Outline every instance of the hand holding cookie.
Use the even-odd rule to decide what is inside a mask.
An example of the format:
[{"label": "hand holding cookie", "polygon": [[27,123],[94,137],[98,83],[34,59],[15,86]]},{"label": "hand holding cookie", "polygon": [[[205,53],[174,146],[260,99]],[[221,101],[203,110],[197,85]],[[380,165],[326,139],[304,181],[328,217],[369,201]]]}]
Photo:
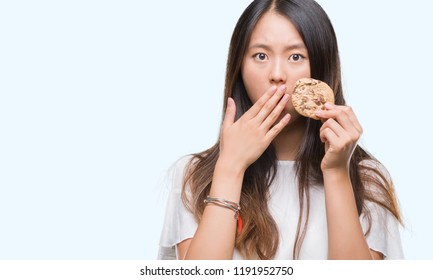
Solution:
[{"label": "hand holding cookie", "polygon": [[322,120],[323,124],[320,130],[320,138],[325,144],[325,154],[321,166],[323,171],[338,168],[348,168],[348,164],[353,152],[362,133],[362,128],[358,121],[356,116],[351,108],[347,106],[338,106],[334,104],[334,94],[331,88],[324,82],[310,78],[302,78],[296,82],[292,98],[292,102],[296,111],[301,115],[318,120]]},{"label": "hand holding cookie", "polygon": [[320,110],[315,113],[324,122],[320,130],[320,140],[325,143],[325,157],[322,159],[321,168],[323,172],[338,169],[348,171],[350,159],[356,147],[358,141],[362,134],[362,128],[356,116],[351,107],[347,106],[339,106],[328,103],[325,106],[325,110]]}]

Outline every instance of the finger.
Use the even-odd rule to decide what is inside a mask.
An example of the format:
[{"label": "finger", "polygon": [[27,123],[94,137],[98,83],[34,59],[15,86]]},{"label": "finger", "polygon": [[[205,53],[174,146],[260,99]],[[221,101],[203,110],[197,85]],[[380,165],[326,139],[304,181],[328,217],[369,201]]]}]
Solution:
[{"label": "finger", "polygon": [[244,117],[248,119],[250,119],[254,118],[266,103],[277,91],[277,86],[273,85],[275,86],[270,87],[255,103],[243,116]]},{"label": "finger", "polygon": [[340,106],[337,106],[333,104],[327,103],[325,105],[326,110],[320,110],[316,112],[316,115],[325,120],[325,121],[329,119],[336,119],[342,126],[346,128],[352,125],[352,124],[348,116],[347,116],[345,111],[340,108]]},{"label": "finger", "polygon": [[282,130],[289,122],[291,118],[291,116],[290,114],[286,114],[281,120],[266,133],[265,138],[268,143],[270,143]]},{"label": "finger", "polygon": [[327,127],[320,131],[320,138],[323,143],[335,143],[338,141],[338,137],[332,129],[328,127]]},{"label": "finger", "polygon": [[332,109],[333,107],[337,107],[336,108],[343,111],[352,123],[352,124],[358,131],[362,133],[362,127],[351,106],[337,106],[333,104],[329,103],[327,103],[326,105],[325,103],[325,108],[330,109]]},{"label": "finger", "polygon": [[274,95],[263,105],[261,109],[255,117],[255,120],[259,125],[263,123],[263,122],[271,113],[276,107],[279,102],[285,93],[286,89],[286,85],[281,85],[278,89]]},{"label": "finger", "polygon": [[235,120],[236,110],[236,106],[234,101],[230,96],[227,101],[227,105],[225,114],[222,126],[223,130],[229,127],[233,124]]},{"label": "finger", "polygon": [[289,99],[290,95],[286,94],[284,94],[280,101],[279,101],[277,105],[273,110],[266,118],[260,126],[261,127],[267,130],[269,130],[270,127],[275,124],[276,121],[281,114],[281,113],[284,109]]},{"label": "finger", "polygon": [[348,140],[349,138],[348,133],[336,120],[332,119],[328,119],[322,126],[320,129],[320,133],[321,132],[327,129],[331,129],[334,134],[339,138],[344,140]]},{"label": "finger", "polygon": [[316,115],[323,120],[330,119],[332,118],[337,120],[340,125],[345,129],[354,133],[362,133],[362,128],[351,107],[347,106],[337,106],[333,104],[327,103],[325,105],[326,110],[320,110],[316,112]]},{"label": "finger", "polygon": [[320,130],[321,132],[329,127],[339,139],[339,143],[344,145],[347,144],[352,144],[358,142],[359,139],[361,135],[361,133],[356,130],[353,126],[348,129],[345,128],[341,126],[341,124],[334,119],[331,118],[326,121],[322,126]]}]

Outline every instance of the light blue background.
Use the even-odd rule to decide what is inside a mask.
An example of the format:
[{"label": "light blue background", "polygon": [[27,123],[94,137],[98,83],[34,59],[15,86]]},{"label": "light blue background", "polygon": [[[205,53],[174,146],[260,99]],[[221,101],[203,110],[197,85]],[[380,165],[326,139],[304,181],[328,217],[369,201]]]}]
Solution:
[{"label": "light blue background", "polygon": [[[182,155],[204,150],[216,142],[221,116],[225,65],[230,36],[237,19],[250,1],[44,1],[0,1],[0,259],[152,259],[156,257],[159,237],[164,215],[167,191],[164,185],[164,175],[169,166]],[[431,180],[433,152],[431,148],[431,123],[433,46],[430,29],[433,25],[431,1],[341,1],[319,0],[332,20],[339,40],[345,90],[348,101],[357,114],[365,130],[361,143],[387,166],[393,176],[406,224],[406,230],[401,233],[407,259],[433,259],[432,227],[431,223],[433,188]]]}]

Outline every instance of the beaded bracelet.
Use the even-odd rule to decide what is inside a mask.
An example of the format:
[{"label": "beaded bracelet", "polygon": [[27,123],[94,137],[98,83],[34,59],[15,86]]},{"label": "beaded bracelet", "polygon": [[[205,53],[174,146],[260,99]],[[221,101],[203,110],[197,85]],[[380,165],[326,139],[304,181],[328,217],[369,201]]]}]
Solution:
[{"label": "beaded bracelet", "polygon": [[225,199],[218,198],[214,198],[209,196],[208,195],[204,201],[205,204],[212,204],[229,209],[234,211],[235,213],[234,217],[237,221],[237,232],[238,236],[241,233],[242,229],[242,221],[241,217],[239,213],[241,209],[240,205],[237,203],[225,200]]}]

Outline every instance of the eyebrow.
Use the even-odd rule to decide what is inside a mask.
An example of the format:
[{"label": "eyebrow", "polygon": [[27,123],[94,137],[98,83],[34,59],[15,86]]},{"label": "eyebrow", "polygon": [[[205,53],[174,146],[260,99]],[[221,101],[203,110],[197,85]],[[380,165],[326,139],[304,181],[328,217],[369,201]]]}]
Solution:
[{"label": "eyebrow", "polygon": [[[295,49],[306,49],[305,45],[301,43],[297,43],[299,44],[294,44],[286,46],[284,49],[285,51],[289,51]],[[256,48],[260,48],[268,50],[271,50],[271,47],[268,45],[260,43],[258,43],[249,47],[248,49]]]}]

